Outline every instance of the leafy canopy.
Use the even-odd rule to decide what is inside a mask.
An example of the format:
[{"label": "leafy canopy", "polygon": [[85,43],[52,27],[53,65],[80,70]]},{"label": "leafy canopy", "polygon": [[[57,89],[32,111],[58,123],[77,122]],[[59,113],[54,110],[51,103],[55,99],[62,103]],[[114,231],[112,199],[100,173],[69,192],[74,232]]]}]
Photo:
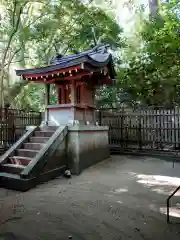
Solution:
[{"label": "leafy canopy", "polygon": [[[15,68],[23,68],[41,66],[47,65],[55,54],[58,52],[63,54],[88,48],[91,46],[94,37],[92,31],[93,26],[97,40],[105,43],[109,43],[116,49],[121,47],[122,41],[120,34],[122,30],[113,17],[108,16],[102,9],[95,7],[89,3],[85,4],[79,0],[66,1],[64,0],[50,0],[52,1],[43,0],[39,1],[19,0],[0,1],[0,7],[2,11],[0,30],[1,66],[1,95],[0,102],[2,106],[5,102],[9,102],[14,106],[38,109],[42,106],[44,95],[44,91],[43,86],[36,86],[32,84],[25,85],[28,83],[20,80],[20,82],[13,81],[15,77],[13,73]],[[52,96],[54,100],[56,99]]]},{"label": "leafy canopy", "polygon": [[174,0],[169,3],[165,3],[161,5],[160,11],[156,18],[145,20],[140,33],[142,39],[140,52],[139,51],[128,60],[128,67],[122,68],[119,69],[119,76],[120,82],[125,90],[132,96],[134,100],[151,105],[158,105],[171,106],[175,103],[180,103],[180,91],[179,93],[180,85],[179,81],[180,79],[180,19],[179,9],[180,3]]}]

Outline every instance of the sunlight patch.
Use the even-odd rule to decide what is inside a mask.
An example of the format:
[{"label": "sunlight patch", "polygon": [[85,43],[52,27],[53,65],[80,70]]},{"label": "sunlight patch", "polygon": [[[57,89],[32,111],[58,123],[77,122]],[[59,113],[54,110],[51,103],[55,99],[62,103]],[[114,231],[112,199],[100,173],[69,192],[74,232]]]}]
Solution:
[{"label": "sunlight patch", "polygon": [[[170,210],[170,216],[178,218],[180,218],[180,208],[176,207],[171,207]],[[160,213],[167,215],[167,209],[165,208],[160,208]]]},{"label": "sunlight patch", "polygon": [[[152,204],[149,206],[152,211],[158,212],[162,214],[167,215],[167,208],[165,207],[160,207],[160,208],[154,204]],[[171,206],[169,215],[172,217],[180,218],[180,207],[178,207],[178,204],[176,207],[172,207]]]},{"label": "sunlight patch", "polygon": [[[173,190],[172,188],[170,189],[160,188],[156,188],[152,189],[152,191],[157,193],[165,195],[169,195],[173,193],[172,192],[177,188],[175,186]],[[180,196],[180,192],[178,192],[174,195],[176,196]]]},{"label": "sunlight patch", "polygon": [[139,178],[138,182],[144,184],[148,186],[158,185],[163,186],[167,185],[168,186],[175,186],[175,187],[180,185],[180,178],[174,177],[165,176],[157,175],[148,175],[140,174],[136,176],[138,177],[136,178]]}]

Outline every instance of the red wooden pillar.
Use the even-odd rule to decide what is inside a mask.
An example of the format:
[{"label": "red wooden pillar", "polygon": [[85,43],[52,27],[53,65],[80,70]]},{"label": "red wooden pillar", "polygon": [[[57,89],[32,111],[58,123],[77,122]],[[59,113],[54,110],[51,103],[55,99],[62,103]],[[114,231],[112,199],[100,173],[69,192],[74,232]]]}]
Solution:
[{"label": "red wooden pillar", "polygon": [[65,86],[63,84],[61,88],[62,89],[61,98],[61,103],[64,104],[65,102],[65,93],[64,95],[65,90]]},{"label": "red wooden pillar", "polygon": [[45,84],[45,109],[46,107],[45,114],[45,119],[46,125],[48,125],[49,117],[49,113],[48,106],[50,102],[50,84]]},{"label": "red wooden pillar", "polygon": [[86,94],[84,82],[81,86],[81,97],[82,101],[81,99],[82,102],[83,108],[84,106],[83,117],[84,122],[86,119],[86,99],[87,95]]},{"label": "red wooden pillar", "polygon": [[64,94],[63,90],[63,86],[57,85],[56,84],[57,98],[58,104],[63,104],[63,94]]},{"label": "red wooden pillar", "polygon": [[60,86],[58,89],[58,104],[62,104],[62,88]]},{"label": "red wooden pillar", "polygon": [[67,85],[62,86],[64,87],[63,92],[64,96],[63,94],[64,104],[68,104],[71,103],[70,97],[71,93],[71,87],[70,86],[66,84]]}]

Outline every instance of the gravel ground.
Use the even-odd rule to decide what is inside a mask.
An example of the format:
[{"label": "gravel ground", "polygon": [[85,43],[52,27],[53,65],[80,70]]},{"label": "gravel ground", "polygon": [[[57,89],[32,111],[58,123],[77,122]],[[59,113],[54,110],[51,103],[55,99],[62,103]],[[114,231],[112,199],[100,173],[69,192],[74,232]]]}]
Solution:
[{"label": "gravel ground", "polygon": [[86,170],[79,176],[74,176],[69,180],[60,178],[38,186],[37,188],[25,193],[21,193],[0,189],[0,229],[1,239],[36,240],[34,239],[45,240],[63,240],[67,239],[80,240],[124,240],[128,239],[139,240],[173,240],[180,239],[180,209],[178,203],[180,200],[180,193],[174,197],[173,206],[170,213],[176,217],[171,217],[173,224],[166,225],[165,204],[166,197],[180,184],[180,163],[176,164],[173,170],[171,162],[167,162],[156,158],[128,156],[111,156],[113,157]]}]

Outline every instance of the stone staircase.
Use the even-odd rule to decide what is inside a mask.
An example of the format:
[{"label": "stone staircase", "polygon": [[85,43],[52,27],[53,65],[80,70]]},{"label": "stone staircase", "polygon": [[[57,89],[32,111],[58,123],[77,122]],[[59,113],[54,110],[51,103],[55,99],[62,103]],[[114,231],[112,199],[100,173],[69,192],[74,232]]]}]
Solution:
[{"label": "stone staircase", "polygon": [[44,126],[43,128],[39,127],[34,131],[32,136],[29,137],[21,144],[19,148],[18,148],[13,151],[13,155],[8,157],[5,162],[3,162],[0,166],[0,177],[5,176],[3,177],[9,178],[20,179],[21,172],[29,165],[47,142],[53,135],[56,131],[57,127]]},{"label": "stone staircase", "polygon": [[54,128],[56,127],[48,127],[44,128],[41,128],[34,132],[34,136],[29,138],[23,145],[23,147],[19,149],[16,149],[15,154],[14,156],[10,157],[8,159],[6,164],[2,164],[1,167],[1,171],[8,173],[16,174],[20,174],[25,168],[33,159],[43,146],[49,139],[54,133],[56,129]]}]

